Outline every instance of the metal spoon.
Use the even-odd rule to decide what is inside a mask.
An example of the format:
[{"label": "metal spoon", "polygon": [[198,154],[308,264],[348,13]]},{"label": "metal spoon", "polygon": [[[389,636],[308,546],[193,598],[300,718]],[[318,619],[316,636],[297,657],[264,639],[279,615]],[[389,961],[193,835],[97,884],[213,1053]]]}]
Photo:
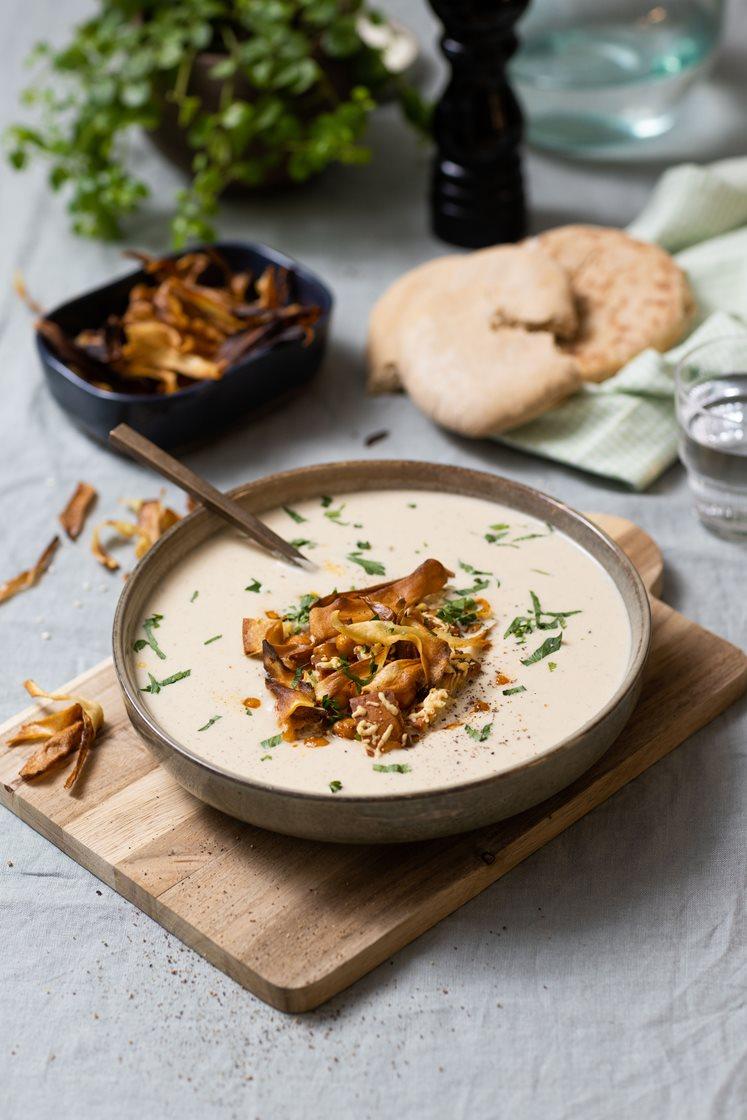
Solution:
[{"label": "metal spoon", "polygon": [[245,510],[233,499],[222,493],[206,480],[125,424],[121,424],[109,432],[110,443],[136,460],[150,467],[156,472],[185,491],[213,512],[239,529],[251,539],[275,555],[289,560],[296,565],[314,571],[316,566],[296,548],[277,534],[251,513]]}]

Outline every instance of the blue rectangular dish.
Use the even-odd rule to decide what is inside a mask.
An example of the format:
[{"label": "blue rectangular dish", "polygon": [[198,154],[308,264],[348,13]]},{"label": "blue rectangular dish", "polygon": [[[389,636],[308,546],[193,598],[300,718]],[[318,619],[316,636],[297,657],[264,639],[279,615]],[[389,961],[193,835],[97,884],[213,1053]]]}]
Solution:
[{"label": "blue rectangular dish", "polygon": [[[325,350],[333,302],[332,292],[316,275],[286,255],[261,244],[222,241],[212,246],[234,271],[250,270],[257,278],[269,264],[290,271],[295,297],[303,304],[316,304],[320,309],[311,343],[291,340],[259,348],[231,367],[220,380],[197,382],[169,395],[114,392],[93,386],[62,361],[38,331],[36,343],[47,384],[56,401],[85,433],[106,445],[110,429],[124,422],[162,447],[173,448],[204,441],[245,415],[280,401],[310,380],[319,368]],[[124,312],[131,288],[148,277],[140,269],[60,305],[46,317],[59,325],[68,337],[74,337],[82,330],[103,324],[109,315]],[[198,252],[204,247],[196,246],[188,251]]]}]

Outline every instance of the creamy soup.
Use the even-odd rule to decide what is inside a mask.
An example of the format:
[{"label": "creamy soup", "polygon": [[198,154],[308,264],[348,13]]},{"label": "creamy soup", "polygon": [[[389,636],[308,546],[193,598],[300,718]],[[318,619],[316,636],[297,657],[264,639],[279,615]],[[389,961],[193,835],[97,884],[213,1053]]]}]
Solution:
[{"label": "creamy soup", "polygon": [[[487,777],[540,754],[593,718],[622,683],[630,658],[631,632],[622,598],[604,569],[562,533],[511,509],[481,499],[423,491],[378,491],[306,500],[262,515],[266,523],[287,539],[295,541],[319,567],[310,573],[267,555],[237,533],[222,530],[182,558],[157,588],[141,620],[157,616],[158,626],[141,628],[132,654],[143,697],[155,720],[172,738],[207,761],[243,777],[291,790],[361,795],[422,790]],[[481,670],[415,745],[371,759],[359,742],[329,735],[327,744],[281,741],[273,698],[266,688],[261,660],[246,658],[242,644],[242,618],[292,610],[304,595],[321,595],[405,575],[432,556],[456,573],[450,583],[459,593],[476,586],[493,609],[494,622]],[[248,696],[260,700],[256,709],[243,706]],[[536,627],[538,602],[546,627]],[[562,613],[564,627],[550,625]]]}]

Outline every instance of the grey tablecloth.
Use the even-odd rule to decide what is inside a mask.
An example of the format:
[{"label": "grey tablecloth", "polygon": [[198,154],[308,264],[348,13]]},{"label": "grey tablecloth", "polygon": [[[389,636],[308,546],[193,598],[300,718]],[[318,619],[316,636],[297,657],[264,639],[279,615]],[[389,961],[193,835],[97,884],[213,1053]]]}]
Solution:
[{"label": "grey tablecloth", "polygon": [[[10,1117],[201,1118],[311,1116],[489,1118],[733,1118],[744,1115],[747,1021],[744,1004],[744,789],[745,705],[740,705],[489,890],[320,1011],[295,1019],[273,1011],[239,988],[7,812],[0,813],[0,1100],[0,1113]],[[370,168],[343,170],[285,198],[225,208],[222,233],[266,240],[305,260],[329,279],[337,292],[334,344],[315,387],[282,413],[245,425],[191,461],[222,487],[283,467],[344,456],[411,456],[489,468],[540,486],[582,508],[605,510],[634,518],[658,539],[667,558],[666,598],[694,619],[745,644],[745,551],[710,537],[692,517],[681,471],[674,468],[646,495],[636,496],[492,445],[465,442],[437,431],[403,399],[363,400],[361,346],[371,299],[402,270],[442,249],[428,235],[424,206],[427,159],[387,109],[371,128],[378,155]],[[32,347],[28,316],[10,291],[10,274],[20,266],[35,296],[49,305],[121,269],[116,247],[77,241],[67,233],[60,203],[46,192],[41,169],[20,177],[0,171],[2,239],[0,293],[0,576],[13,573],[34,558],[77,478],[95,481],[106,514],[126,495],[147,496],[154,484],[144,472],[108,455],[75,431],[45,393]],[[728,49],[711,85],[694,95],[686,122],[642,156],[600,166],[532,157],[529,162],[535,226],[580,219],[626,224],[639,210],[660,167],[680,159],[739,154],[743,135],[745,11],[734,3]],[[98,569],[84,545],[65,546],[42,586],[0,608],[0,717],[9,716],[25,702],[20,682],[30,673],[54,687],[108,654],[110,619],[121,582]],[[67,24],[88,6],[80,0],[5,0],[2,8],[4,117],[24,79],[20,59],[36,37],[62,35]],[[177,177],[144,145],[142,163],[157,192],[148,214],[130,233],[134,243],[163,248],[163,212]],[[419,29],[429,49],[435,35],[424,4],[390,4]],[[369,452],[363,437],[378,428],[391,435]]]}]

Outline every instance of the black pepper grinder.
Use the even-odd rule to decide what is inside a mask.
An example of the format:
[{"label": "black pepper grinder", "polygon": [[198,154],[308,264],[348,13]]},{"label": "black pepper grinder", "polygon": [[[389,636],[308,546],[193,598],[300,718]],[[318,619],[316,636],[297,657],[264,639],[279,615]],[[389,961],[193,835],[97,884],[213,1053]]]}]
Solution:
[{"label": "black pepper grinder", "polygon": [[506,63],[519,45],[513,27],[528,5],[529,0],[430,0],[431,6],[445,27],[440,46],[451,67],[451,78],[434,112],[434,136],[437,147],[434,162],[431,189],[432,229],[439,238],[452,244],[473,248],[518,240],[526,233],[526,213],[520,151],[523,129],[522,112],[506,77]]}]

